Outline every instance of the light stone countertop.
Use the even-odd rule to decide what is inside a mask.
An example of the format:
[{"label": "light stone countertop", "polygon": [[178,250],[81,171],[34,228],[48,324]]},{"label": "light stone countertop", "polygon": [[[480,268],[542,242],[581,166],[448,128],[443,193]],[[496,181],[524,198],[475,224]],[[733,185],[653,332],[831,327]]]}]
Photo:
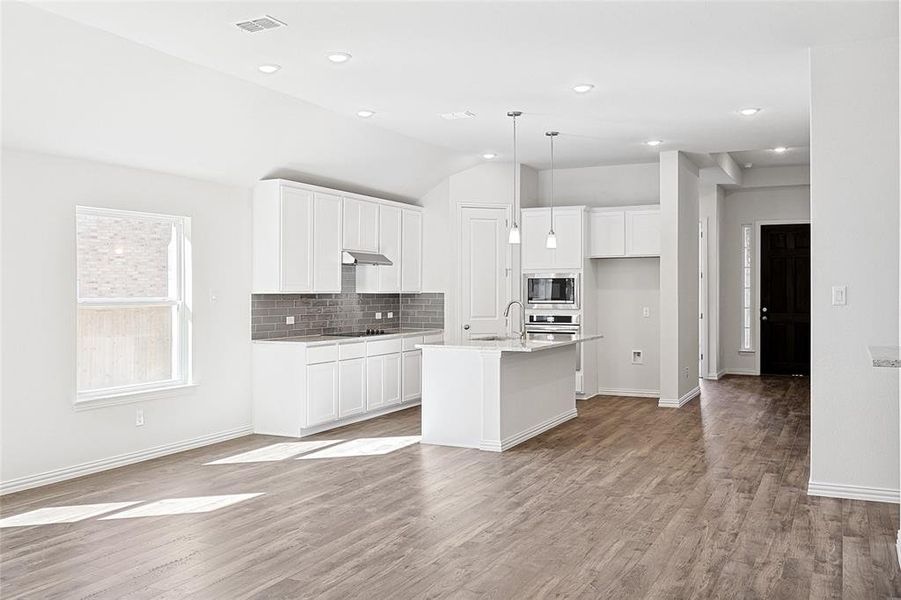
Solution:
[{"label": "light stone countertop", "polygon": [[520,352],[532,352],[562,347],[599,339],[605,337],[600,334],[583,334],[575,336],[568,335],[562,336],[542,335],[533,337],[522,343],[518,335],[497,339],[487,336],[481,339],[477,336],[471,339],[455,338],[442,343],[428,344],[417,344],[416,348],[458,349],[481,351]]},{"label": "light stone countertop", "polygon": [[253,343],[291,343],[302,344],[306,346],[317,346],[339,344],[356,343],[367,340],[376,341],[385,340],[395,338],[411,337],[443,333],[444,329],[404,329],[400,331],[377,335],[371,335],[351,337],[328,335],[302,336],[252,340]]},{"label": "light stone countertop", "polygon": [[873,367],[897,368],[901,368],[901,348],[898,346],[869,346],[868,348],[872,362]]}]

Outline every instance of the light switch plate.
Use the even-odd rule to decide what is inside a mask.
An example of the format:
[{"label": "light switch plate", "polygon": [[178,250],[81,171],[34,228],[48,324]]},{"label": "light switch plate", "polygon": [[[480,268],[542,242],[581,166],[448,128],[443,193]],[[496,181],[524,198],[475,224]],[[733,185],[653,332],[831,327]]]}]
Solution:
[{"label": "light switch plate", "polygon": [[847,286],[841,285],[843,286],[833,286],[831,291],[832,293],[832,306],[845,306],[847,303]]},{"label": "light switch plate", "polygon": [[650,311],[649,307],[645,306],[642,310],[642,316],[645,318],[649,318],[650,316]]}]

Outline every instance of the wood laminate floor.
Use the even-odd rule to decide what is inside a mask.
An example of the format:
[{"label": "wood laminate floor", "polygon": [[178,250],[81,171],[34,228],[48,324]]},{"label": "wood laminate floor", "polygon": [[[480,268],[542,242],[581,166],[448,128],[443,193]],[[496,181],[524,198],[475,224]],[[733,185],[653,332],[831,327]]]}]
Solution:
[{"label": "wood laminate floor", "polygon": [[[0,529],[2,598],[123,598],[136,599],[336,598],[396,599],[419,598],[787,598],[881,598],[901,596],[901,580],[893,546],[900,521],[898,505],[808,497],[805,492],[808,478],[809,404],[807,379],[733,377],[703,384],[703,397],[679,409],[660,409],[652,399],[598,397],[578,404],[579,417],[504,454],[413,444],[392,451],[385,440],[332,446],[318,455],[261,462],[204,464],[292,439],[252,436],[2,498],[2,518],[18,517],[40,508],[117,502],[141,503],[75,522]],[[418,435],[419,411],[413,409],[307,439],[346,440]],[[213,500],[181,502],[170,499],[216,495],[233,504],[217,508]],[[276,445],[266,451],[272,459],[302,448]],[[72,516],[44,510],[35,517],[50,521]],[[182,512],[158,516],[127,516],[135,506],[140,512]]]}]

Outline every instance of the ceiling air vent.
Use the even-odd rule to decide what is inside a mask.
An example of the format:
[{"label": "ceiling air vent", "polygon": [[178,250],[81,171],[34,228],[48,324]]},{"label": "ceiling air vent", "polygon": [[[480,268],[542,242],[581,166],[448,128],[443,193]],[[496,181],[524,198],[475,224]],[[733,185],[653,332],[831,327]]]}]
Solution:
[{"label": "ceiling air vent", "polygon": [[265,15],[259,18],[251,20],[239,22],[235,24],[241,30],[252,33],[269,30],[285,26],[286,24],[268,15]]}]

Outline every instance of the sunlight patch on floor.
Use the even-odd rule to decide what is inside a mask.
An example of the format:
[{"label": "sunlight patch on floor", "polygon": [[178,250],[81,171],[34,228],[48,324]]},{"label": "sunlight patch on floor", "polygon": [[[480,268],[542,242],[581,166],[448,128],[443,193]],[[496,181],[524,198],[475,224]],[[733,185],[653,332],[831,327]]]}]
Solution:
[{"label": "sunlight patch on floor", "polygon": [[420,442],[422,436],[396,436],[392,437],[362,438],[352,440],[300,456],[296,460],[353,457],[384,455],[400,449]]},{"label": "sunlight patch on floor", "polygon": [[108,520],[155,516],[165,516],[183,514],[208,513],[261,495],[261,493],[250,493],[248,494],[235,494],[166,499],[153,502],[104,517],[99,520]]},{"label": "sunlight patch on floor", "polygon": [[141,501],[133,501],[131,502],[118,502],[82,505],[50,507],[38,509],[17,515],[0,519],[0,528],[29,526],[76,522],[134,505]]},{"label": "sunlight patch on floor", "polygon": [[309,441],[278,443],[206,463],[205,465],[236,464],[262,462],[272,462],[287,459],[308,452],[343,442],[345,440],[319,440],[315,441]]}]

